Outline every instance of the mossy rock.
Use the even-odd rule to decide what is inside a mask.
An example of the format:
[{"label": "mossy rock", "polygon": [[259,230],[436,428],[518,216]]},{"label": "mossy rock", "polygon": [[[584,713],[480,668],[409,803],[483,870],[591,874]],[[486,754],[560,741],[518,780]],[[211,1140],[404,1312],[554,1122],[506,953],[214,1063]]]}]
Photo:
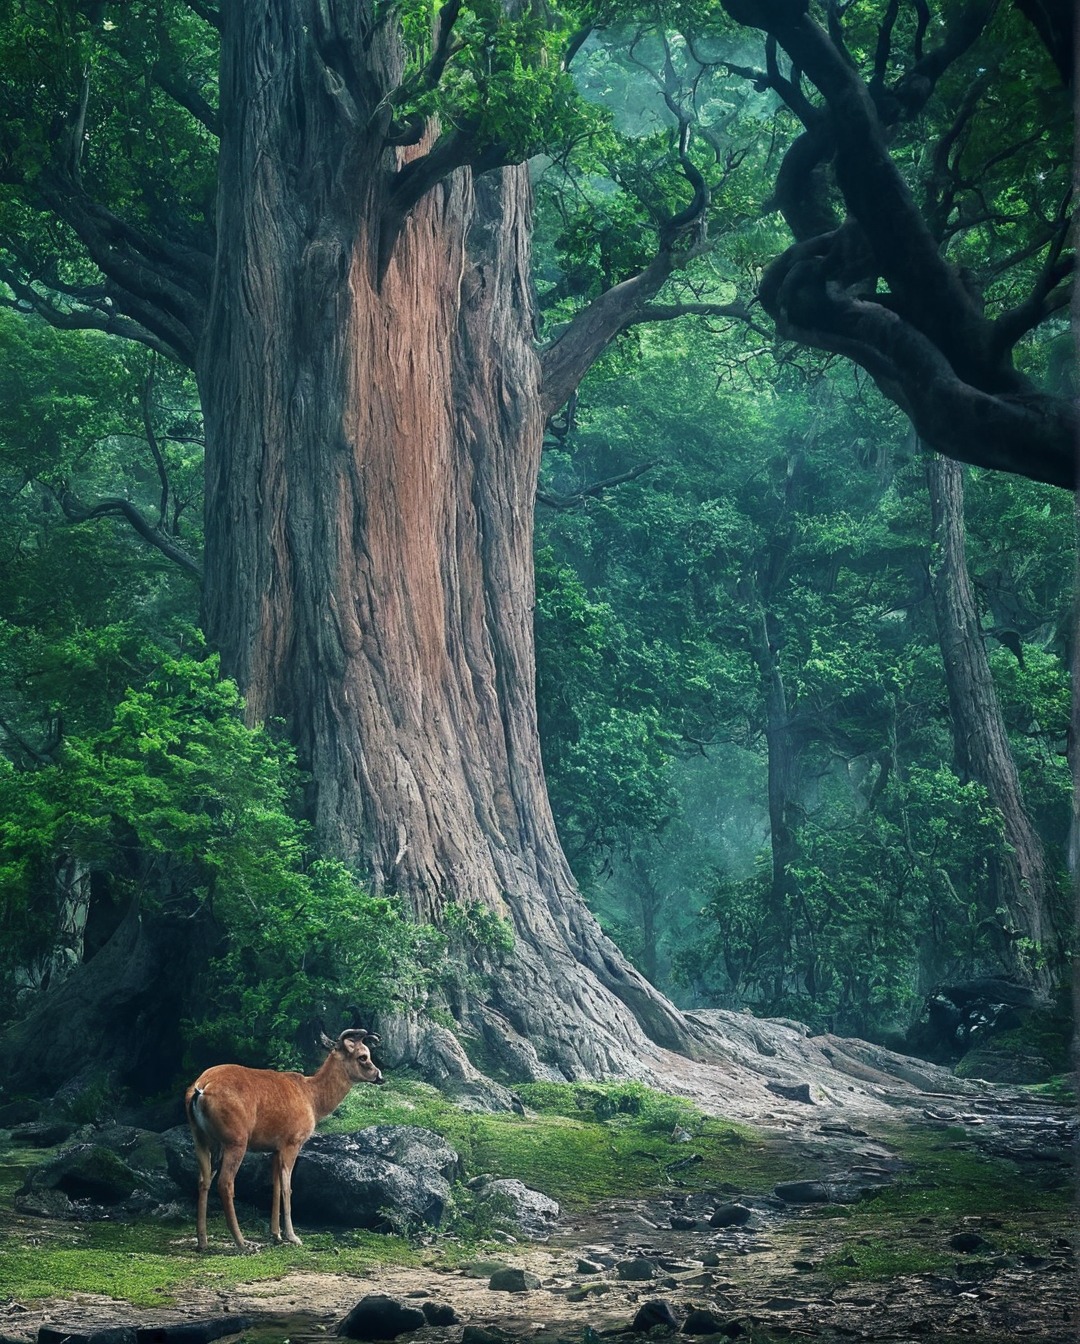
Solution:
[{"label": "mossy rock", "polygon": [[957,1077],[1007,1084],[1033,1084],[1048,1081],[1056,1073],[1052,1063],[1040,1054],[1002,1044],[1002,1039],[968,1052],[957,1065],[954,1071]]},{"label": "mossy rock", "polygon": [[107,1206],[121,1203],[132,1195],[139,1183],[139,1175],[111,1150],[98,1144],[80,1144],[62,1153],[56,1158],[34,1171],[23,1194],[46,1189],[60,1191],[72,1201],[86,1200]]}]

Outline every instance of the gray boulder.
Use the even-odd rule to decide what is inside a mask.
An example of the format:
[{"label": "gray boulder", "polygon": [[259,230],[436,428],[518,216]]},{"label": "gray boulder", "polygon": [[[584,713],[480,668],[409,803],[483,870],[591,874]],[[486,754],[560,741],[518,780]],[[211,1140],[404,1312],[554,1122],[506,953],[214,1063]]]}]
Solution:
[{"label": "gray boulder", "polygon": [[32,1171],[22,1189],[15,1196],[15,1206],[19,1211],[54,1217],[79,1217],[84,1208],[88,1217],[105,1216],[98,1210],[126,1205],[139,1185],[139,1175],[110,1149],[96,1144],[77,1144]]},{"label": "gray boulder", "polygon": [[556,1201],[541,1193],[526,1186],[521,1180],[500,1178],[484,1175],[469,1181],[469,1187],[475,1194],[479,1204],[488,1206],[492,1213],[501,1214],[518,1230],[531,1239],[546,1239],[557,1226],[561,1208]]},{"label": "gray boulder", "polygon": [[515,1293],[521,1293],[541,1287],[541,1281],[537,1276],[522,1268],[509,1266],[496,1271],[490,1277],[488,1286],[490,1290]]},{"label": "gray boulder", "polygon": [[[303,1148],[293,1171],[293,1217],[310,1223],[400,1231],[422,1224],[439,1225],[450,1198],[450,1181],[460,1170],[460,1157],[441,1136],[415,1126],[374,1126],[350,1135],[316,1135]],[[237,1177],[236,1190],[241,1199],[268,1208],[271,1190],[270,1155],[251,1156],[244,1160]]]}]

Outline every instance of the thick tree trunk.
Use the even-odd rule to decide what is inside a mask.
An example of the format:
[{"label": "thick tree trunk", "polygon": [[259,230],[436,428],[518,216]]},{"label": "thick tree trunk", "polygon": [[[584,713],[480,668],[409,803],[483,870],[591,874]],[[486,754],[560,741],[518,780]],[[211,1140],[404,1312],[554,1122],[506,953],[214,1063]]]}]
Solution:
[{"label": "thick tree trunk", "polygon": [[1057,938],[1054,926],[1052,882],[1041,841],[1026,810],[1019,780],[992,678],[966,562],[962,466],[954,460],[935,456],[928,467],[932,524],[931,586],[947,683],[956,762],[961,777],[981,782],[1002,818],[1007,851],[994,864],[993,899],[998,954],[1009,973],[1045,995],[1053,988],[1058,957]]},{"label": "thick tree trunk", "polygon": [[[475,178],[463,168],[433,188],[411,212],[386,259],[393,175],[407,151],[390,149],[369,129],[401,70],[392,25],[329,34],[315,4],[266,0],[227,6],[222,59],[222,148],[216,279],[199,373],[208,429],[206,624],[255,719],[284,718],[312,780],[311,810],[323,845],[359,866],[379,888],[404,893],[419,918],[438,920],[447,902],[480,903],[512,922],[516,949],[494,972],[492,1002],[476,1006],[476,1019],[519,1071],[575,1076],[638,1069],[646,1037],[677,1048],[690,1042],[687,1024],[604,937],[576,893],[548,807],[536,727],[533,666],[532,514],[543,426],[529,279],[530,192],[524,167]],[[340,80],[326,73],[332,55],[364,120],[342,115]]]}]

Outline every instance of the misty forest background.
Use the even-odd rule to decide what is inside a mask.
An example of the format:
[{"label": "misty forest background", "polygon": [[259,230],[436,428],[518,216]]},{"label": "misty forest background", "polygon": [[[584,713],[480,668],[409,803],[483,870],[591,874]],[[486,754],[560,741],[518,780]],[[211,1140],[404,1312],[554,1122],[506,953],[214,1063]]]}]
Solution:
[{"label": "misty forest background", "polygon": [[[755,296],[766,265],[790,240],[777,205],[777,170],[800,126],[763,65],[762,37],[730,23],[695,39],[617,17],[583,41],[571,67],[588,119],[534,158],[536,341],[549,344],[592,298],[640,270],[656,231],[703,175],[710,181],[709,230],[685,250],[651,312],[624,328],[547,426],[535,523],[537,702],[544,768],[560,839],[588,904],[634,965],[680,1007],[719,1006],[800,1019],[815,1028],[902,1044],[934,987],[990,976],[1018,979],[1064,1016],[1071,919],[1066,847],[1072,794],[1067,747],[1075,530],[1071,492],[1021,475],[935,457],[869,375],[845,358],[784,338]],[[172,920],[196,950],[198,992],[183,1003],[174,1072],[215,1057],[290,1064],[303,1058],[311,1016],[418,1007],[448,1024],[514,935],[494,912],[463,902],[432,923],[414,922],[403,899],[314,842],[304,773],[280,721],[246,725],[242,698],[200,631],[204,426],[194,376],[162,352],[65,321],[87,280],[68,231],[29,200],[28,163],[48,157],[46,117],[41,142],[4,143],[0,228],[0,1021],[11,1023],[105,945],[134,907]],[[892,127],[891,154],[918,189],[935,198],[941,253],[976,277],[988,309],[1008,310],[1059,263],[1067,215],[1068,115],[1045,44],[1018,11],[1000,5],[974,60],[945,69],[934,100]],[[122,60],[162,72],[153,5],[121,18],[108,6],[29,6],[4,21],[2,62],[9,72],[52,51],[58,22],[107,90]],[[149,75],[124,94],[159,115],[177,179],[207,171],[188,141],[209,135],[198,112],[214,103],[212,31],[191,6],[183,57],[203,73],[188,111]],[[999,715],[1044,879],[1037,941],[1005,809],[967,719]],[[1066,310],[1056,296],[1017,338],[1015,364],[1056,396],[1072,395],[1076,372]],[[883,5],[843,6],[854,57],[884,78]],[[130,129],[127,205],[153,219],[151,168],[161,150]],[[981,650],[991,677],[991,702],[962,682],[955,668]],[[921,10],[890,7],[897,51]],[[967,590],[972,624],[956,621],[955,587]],[[97,143],[90,139],[81,173],[92,183]]]}]

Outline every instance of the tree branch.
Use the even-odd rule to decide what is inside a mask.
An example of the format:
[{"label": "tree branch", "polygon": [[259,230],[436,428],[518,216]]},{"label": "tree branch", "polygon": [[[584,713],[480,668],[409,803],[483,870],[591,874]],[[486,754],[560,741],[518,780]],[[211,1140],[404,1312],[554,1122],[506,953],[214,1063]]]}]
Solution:
[{"label": "tree branch", "polygon": [[654,468],[658,462],[654,460],[642,464],[624,473],[595,482],[577,491],[564,495],[538,488],[536,494],[537,502],[558,510],[566,510],[575,507],[586,499],[597,497],[608,489],[636,479]]},{"label": "tree branch", "polygon": [[[661,225],[658,254],[640,273],[608,289],[574,317],[565,330],[541,356],[541,399],[546,419],[563,405],[600,354],[621,332],[638,320],[642,307],[658,292],[670,274],[702,245],[709,198],[708,186],[687,155],[689,122],[683,117],[680,125],[679,156],[683,171],[694,190],[691,204]],[[691,244],[683,250],[687,238]]]},{"label": "tree branch", "polygon": [[222,20],[220,12],[217,6],[204,0],[184,0],[185,5],[206,22],[219,31],[222,27]]},{"label": "tree branch", "polygon": [[201,124],[214,135],[220,137],[220,118],[218,113],[189,80],[180,75],[171,65],[159,61],[153,66],[152,75],[155,83],[179,105],[183,107]]},{"label": "tree branch", "polygon": [[102,291],[102,305],[61,308],[34,289],[32,284],[20,278],[8,267],[0,266],[0,280],[11,289],[15,297],[10,299],[0,293],[0,305],[24,312],[31,311],[59,330],[98,330],[133,340],[171,358],[176,357],[173,346],[163,341],[153,332],[134,320],[120,313]]},{"label": "tree branch", "polygon": [[728,318],[741,322],[750,330],[767,340],[772,340],[774,333],[756,323],[745,305],[737,302],[729,304],[702,302],[691,303],[645,304],[625,326],[629,327],[649,322],[668,321],[690,316],[703,317]]},{"label": "tree branch", "polygon": [[73,523],[80,523],[107,516],[122,516],[140,536],[178,566],[201,580],[203,576],[202,567],[169,535],[149,522],[137,507],[129,501],[118,498],[107,499],[89,507],[65,489],[56,494],[65,516]]}]

